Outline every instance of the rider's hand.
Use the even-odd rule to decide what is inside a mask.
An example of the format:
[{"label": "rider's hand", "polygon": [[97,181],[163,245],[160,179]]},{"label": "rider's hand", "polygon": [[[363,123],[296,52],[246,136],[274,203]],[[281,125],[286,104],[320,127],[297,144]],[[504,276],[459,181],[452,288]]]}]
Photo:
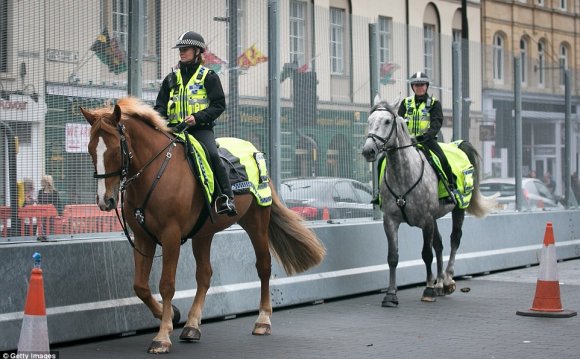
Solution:
[{"label": "rider's hand", "polygon": [[190,126],[194,126],[196,124],[196,120],[194,116],[192,115],[188,115],[184,120],[185,124],[186,123]]},{"label": "rider's hand", "polygon": [[425,136],[423,135],[419,135],[415,137],[415,138],[418,144],[419,143],[420,143],[426,140]]}]

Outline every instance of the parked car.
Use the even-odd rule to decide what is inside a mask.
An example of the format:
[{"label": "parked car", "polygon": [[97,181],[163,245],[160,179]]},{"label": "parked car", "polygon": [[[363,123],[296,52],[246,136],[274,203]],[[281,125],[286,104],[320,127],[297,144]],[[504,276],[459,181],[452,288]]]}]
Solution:
[{"label": "parked car", "polygon": [[[543,182],[535,178],[522,178],[522,183],[523,209],[527,209],[534,210],[563,208],[563,205],[559,202],[557,197],[545,186]],[[480,190],[482,194],[488,196],[499,193],[499,197],[497,199],[498,209],[503,210],[515,210],[515,178],[511,178],[492,178],[481,181],[480,186]]]},{"label": "parked car", "polygon": [[373,206],[370,202],[372,199],[372,190],[370,186],[355,180],[345,178],[325,177],[314,177],[310,178],[291,178],[282,181],[280,193],[288,208],[298,213],[308,220],[329,220],[368,217],[373,217]]}]

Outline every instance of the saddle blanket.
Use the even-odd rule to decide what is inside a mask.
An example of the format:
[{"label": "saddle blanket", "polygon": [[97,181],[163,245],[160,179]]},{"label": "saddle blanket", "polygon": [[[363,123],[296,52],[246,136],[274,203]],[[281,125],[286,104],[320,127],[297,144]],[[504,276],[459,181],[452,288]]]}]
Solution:
[{"label": "saddle blanket", "polygon": [[268,174],[264,154],[256,149],[252,143],[238,138],[228,137],[223,137],[215,139],[219,146],[219,154],[229,171],[229,176],[233,191],[240,194],[249,192],[253,194],[259,205],[268,206],[272,204],[272,193],[269,184],[270,180]]},{"label": "saddle blanket", "polygon": [[[458,147],[464,140],[458,140],[450,143],[439,143],[447,158],[453,172],[456,177],[456,182],[459,195],[457,199],[459,207],[463,209],[468,208],[472,196],[474,181],[473,175],[474,171],[473,166],[465,153]],[[440,179],[438,186],[439,199],[448,198],[450,195]],[[444,172],[441,168],[441,164],[438,157],[432,152],[430,152],[432,161],[438,167],[438,171],[445,176]],[[382,181],[385,172],[386,162],[385,157],[380,165],[379,163],[380,173],[380,181]]]},{"label": "saddle blanket", "polygon": [[[255,146],[250,142],[238,138],[228,137],[216,138],[219,154],[225,167],[230,179],[234,193],[239,194],[252,193],[260,206],[268,206],[272,204],[271,190],[269,186],[269,178],[263,153],[257,150]],[[194,165],[194,171],[204,189],[204,193],[208,203],[212,202],[213,195],[215,191],[215,183],[214,174],[210,162],[202,145],[191,135],[184,133],[174,134],[181,139],[184,143],[190,142],[193,148],[190,154],[190,158]],[[188,135],[188,140],[184,137]]]},{"label": "saddle blanket", "polygon": [[[469,206],[472,195],[474,182],[473,173],[474,175],[474,169],[465,152],[458,148],[463,141],[464,140],[458,140],[450,143],[438,143],[446,156],[453,173],[456,177],[456,183],[459,194],[458,202],[458,206],[463,209],[467,208]],[[443,183],[440,180],[438,190],[440,199],[450,197]],[[441,167],[440,159],[431,151],[431,157],[433,161],[439,169],[439,171],[444,177],[445,174]]]}]

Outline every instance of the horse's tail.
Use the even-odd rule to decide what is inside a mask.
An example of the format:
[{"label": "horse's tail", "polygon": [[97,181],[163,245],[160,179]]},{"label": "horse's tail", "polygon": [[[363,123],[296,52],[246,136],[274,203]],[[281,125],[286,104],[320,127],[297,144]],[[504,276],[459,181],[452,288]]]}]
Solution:
[{"label": "horse's tail", "polygon": [[314,232],[305,226],[304,220],[301,216],[287,208],[279,198],[271,181],[270,186],[272,193],[271,217],[269,228],[270,248],[273,255],[284,268],[287,274],[290,275],[305,271],[310,268],[319,264],[325,256],[326,250],[323,244],[316,236]]},{"label": "horse's tail", "polygon": [[480,155],[472,144],[467,141],[463,141],[459,146],[460,149],[465,152],[474,168],[473,179],[474,177],[474,188],[469,206],[466,209],[467,212],[477,217],[485,217],[496,205],[495,195],[489,197],[483,196],[479,190],[480,178]]}]

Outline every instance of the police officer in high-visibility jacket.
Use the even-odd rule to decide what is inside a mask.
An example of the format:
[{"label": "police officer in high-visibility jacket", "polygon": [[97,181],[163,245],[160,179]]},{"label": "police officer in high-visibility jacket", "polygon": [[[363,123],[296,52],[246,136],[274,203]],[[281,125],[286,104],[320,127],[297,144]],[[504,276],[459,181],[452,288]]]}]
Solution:
[{"label": "police officer in high-visibility jacket", "polygon": [[213,130],[215,120],[224,112],[226,105],[224,92],[219,76],[208,68],[203,66],[204,62],[202,55],[206,48],[205,41],[201,35],[192,31],[188,31],[179,36],[174,48],[179,49],[180,59],[177,69],[168,74],[163,81],[156,100],[155,110],[169,121],[169,125],[177,132],[185,130],[192,135],[206,147],[213,167],[216,181],[221,189],[222,195],[216,201],[216,210],[218,214],[226,213],[230,216],[235,216],[237,212],[234,203],[232,190],[228,175],[220,160]]},{"label": "police officer in high-visibility jacket", "polygon": [[433,151],[439,159],[443,170],[447,178],[452,200],[455,201],[456,189],[456,180],[446,157],[437,141],[437,136],[443,124],[443,115],[441,102],[427,93],[430,82],[428,76],[422,72],[416,72],[408,79],[415,96],[406,97],[401,104],[398,111],[398,115],[408,120],[407,125],[410,135],[415,137],[416,141],[424,146],[425,149]]}]

